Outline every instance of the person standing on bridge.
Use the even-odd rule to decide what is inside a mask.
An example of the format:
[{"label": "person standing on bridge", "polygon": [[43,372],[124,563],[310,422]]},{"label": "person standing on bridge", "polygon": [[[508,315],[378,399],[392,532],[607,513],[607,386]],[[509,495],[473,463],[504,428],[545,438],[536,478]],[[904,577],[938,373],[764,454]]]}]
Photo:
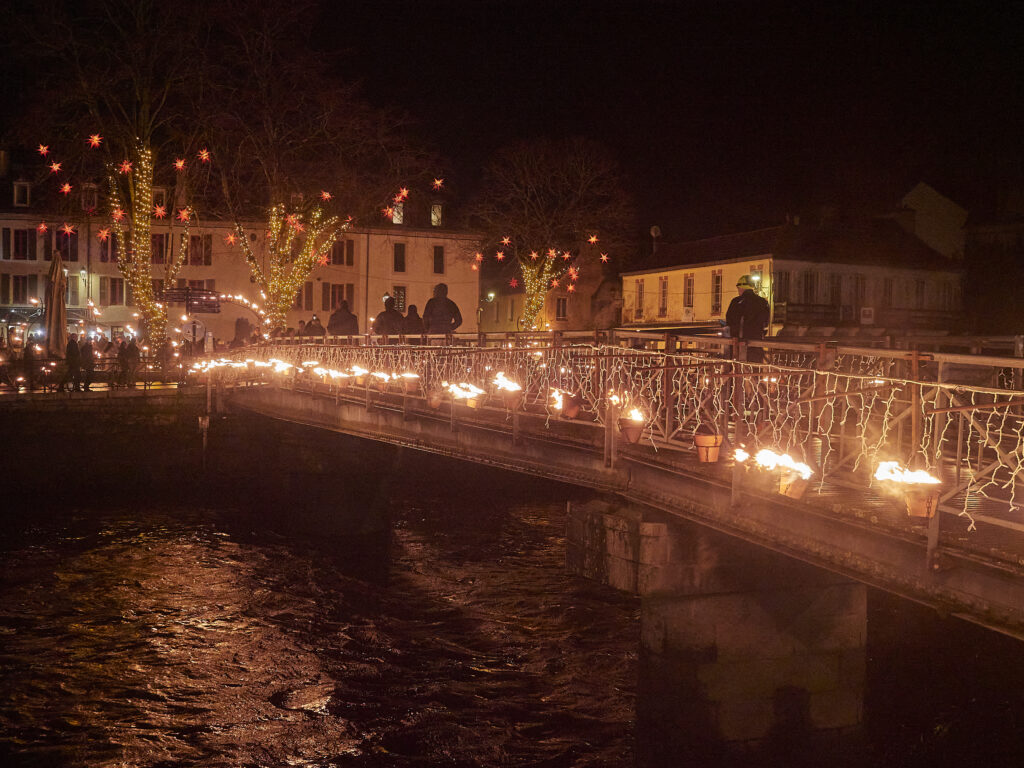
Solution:
[{"label": "person standing on bridge", "polygon": [[[726,321],[730,330],[730,336],[743,341],[763,339],[770,319],[770,309],[767,301],[756,293],[757,282],[750,274],[741,276],[737,283],[738,296],[733,298],[727,310]],[[748,348],[746,358],[748,362],[760,363],[764,361],[763,349],[759,348]]]},{"label": "person standing on bridge", "polygon": [[463,319],[456,303],[447,297],[448,287],[445,283],[439,283],[434,287],[433,296],[427,303],[424,309],[422,319],[427,333],[436,334],[451,334],[462,324]]},{"label": "person standing on bridge", "polygon": [[396,302],[393,297],[387,296],[384,301],[384,311],[380,312],[374,320],[373,327],[373,332],[378,335],[385,336],[396,336],[402,334],[405,319],[396,308]]},{"label": "person standing on bridge", "polygon": [[333,312],[329,318],[327,329],[331,335],[353,336],[359,334],[358,323],[357,317],[350,311],[348,301],[343,299],[339,304],[337,309]]}]

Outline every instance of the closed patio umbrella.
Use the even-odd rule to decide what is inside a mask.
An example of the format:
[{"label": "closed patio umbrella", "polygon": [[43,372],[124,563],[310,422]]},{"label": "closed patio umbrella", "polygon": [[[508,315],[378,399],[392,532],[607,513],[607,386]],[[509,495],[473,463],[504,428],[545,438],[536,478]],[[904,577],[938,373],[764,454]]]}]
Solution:
[{"label": "closed patio umbrella", "polygon": [[44,320],[46,335],[46,350],[49,357],[64,358],[67,341],[67,316],[66,299],[67,279],[59,252],[55,251],[48,278],[48,283],[45,295],[45,309]]}]

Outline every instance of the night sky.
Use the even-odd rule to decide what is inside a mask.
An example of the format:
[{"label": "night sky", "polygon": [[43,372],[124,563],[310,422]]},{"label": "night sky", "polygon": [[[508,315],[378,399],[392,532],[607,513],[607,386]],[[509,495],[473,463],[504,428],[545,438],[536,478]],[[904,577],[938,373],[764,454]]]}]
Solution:
[{"label": "night sky", "polygon": [[825,204],[858,214],[887,211],[918,181],[924,179],[978,214],[988,214],[1001,194],[1020,184],[1024,109],[1022,92],[1024,9],[1020,4],[826,3],[525,3],[455,1],[358,5],[343,12],[326,2],[320,44],[341,53],[340,73],[361,79],[371,100],[405,106],[420,120],[427,135],[453,163],[446,171],[465,189],[490,152],[508,141],[539,135],[587,134],[611,146],[636,182],[645,225],[659,224],[668,240],[678,240],[779,223],[787,213],[808,213]]}]

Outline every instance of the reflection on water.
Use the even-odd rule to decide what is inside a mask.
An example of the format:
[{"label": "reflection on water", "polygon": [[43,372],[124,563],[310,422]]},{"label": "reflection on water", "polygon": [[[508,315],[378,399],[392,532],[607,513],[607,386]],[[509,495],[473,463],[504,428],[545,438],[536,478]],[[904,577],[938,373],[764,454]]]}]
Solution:
[{"label": "reflection on water", "polygon": [[631,763],[636,657],[637,603],[563,574],[563,500],[552,500],[551,486],[542,486],[541,501],[523,502],[533,494],[510,488],[485,501],[453,501],[451,495],[394,494],[395,530],[387,583],[363,579],[350,569],[353,541],[335,543],[249,529],[245,516],[212,510],[132,510],[67,514],[10,531],[0,589],[2,664],[0,686],[0,763],[7,765],[135,766],[140,765],[611,765]]}]

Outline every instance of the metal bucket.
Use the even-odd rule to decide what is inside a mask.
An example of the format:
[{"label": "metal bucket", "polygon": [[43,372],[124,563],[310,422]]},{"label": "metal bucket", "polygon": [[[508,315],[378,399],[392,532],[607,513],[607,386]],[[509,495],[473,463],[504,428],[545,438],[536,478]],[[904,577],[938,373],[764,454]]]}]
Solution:
[{"label": "metal bucket", "polygon": [[904,495],[908,516],[927,519],[932,518],[936,511],[940,491],[937,485],[926,485],[921,487],[912,487],[904,491]]},{"label": "metal bucket", "polygon": [[703,463],[716,463],[719,458],[720,448],[724,438],[720,435],[710,434],[698,434],[694,436],[694,443],[697,450],[699,461]]},{"label": "metal bucket", "polygon": [[638,442],[642,434],[644,428],[644,424],[627,418],[620,418],[618,421],[618,427],[625,441],[629,443],[634,444]]}]

